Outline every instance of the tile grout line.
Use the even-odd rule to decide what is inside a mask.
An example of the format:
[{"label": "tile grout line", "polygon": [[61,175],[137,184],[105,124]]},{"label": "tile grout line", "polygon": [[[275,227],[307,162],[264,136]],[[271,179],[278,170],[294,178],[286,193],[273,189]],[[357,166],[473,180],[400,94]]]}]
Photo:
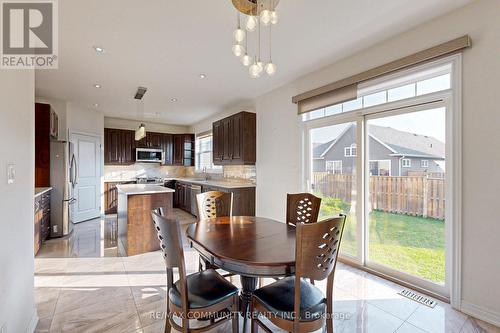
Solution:
[{"label": "tile grout line", "polygon": [[124,257],[120,257],[120,259],[122,263],[124,271],[127,277],[128,287],[130,291],[134,305],[136,312],[137,315],[139,320],[140,326],[141,331],[143,331],[144,326],[142,321],[134,294],[130,281],[128,271],[125,264],[125,260]]}]

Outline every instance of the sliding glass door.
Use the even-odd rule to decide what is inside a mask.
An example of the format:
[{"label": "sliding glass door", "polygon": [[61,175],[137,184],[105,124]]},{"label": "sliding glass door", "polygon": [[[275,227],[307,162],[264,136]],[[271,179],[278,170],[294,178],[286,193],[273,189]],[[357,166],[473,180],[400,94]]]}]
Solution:
[{"label": "sliding glass door", "polygon": [[365,171],[366,182],[365,201],[366,240],[365,265],[405,280],[416,281],[420,280],[444,287],[446,274],[445,253],[446,163],[446,107],[435,108],[415,107],[410,112],[405,108],[377,114],[365,117],[366,131],[365,135],[367,167]]},{"label": "sliding glass door", "polygon": [[357,205],[359,201],[357,193],[357,159],[358,153],[357,126],[356,122],[347,122],[315,128],[309,131],[310,152],[311,156],[310,163],[310,191],[322,199],[320,214],[320,219],[336,215],[341,213],[347,215],[347,219],[343,239],[342,254],[353,257],[358,257],[358,236],[356,211],[358,211]]},{"label": "sliding glass door", "polygon": [[455,223],[459,215],[457,204],[460,194],[455,189],[460,187],[459,162],[460,108],[456,92],[459,87],[459,63],[456,58],[442,60],[359,84],[357,99],[318,109],[302,116],[304,152],[304,188],[322,198],[320,219],[342,213],[348,215],[340,254],[343,259],[371,270],[446,297],[450,296],[450,288],[456,285],[458,273],[456,267],[450,268],[450,263],[457,262],[457,237],[459,228]]}]

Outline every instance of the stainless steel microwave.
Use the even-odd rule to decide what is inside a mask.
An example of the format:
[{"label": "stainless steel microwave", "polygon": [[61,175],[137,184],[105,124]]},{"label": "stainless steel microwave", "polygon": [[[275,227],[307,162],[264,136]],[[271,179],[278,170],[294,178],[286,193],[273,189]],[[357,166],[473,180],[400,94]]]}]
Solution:
[{"label": "stainless steel microwave", "polygon": [[147,163],[163,163],[164,161],[164,155],[163,150],[159,149],[147,148],[136,148],[136,162],[142,163],[146,162]]}]

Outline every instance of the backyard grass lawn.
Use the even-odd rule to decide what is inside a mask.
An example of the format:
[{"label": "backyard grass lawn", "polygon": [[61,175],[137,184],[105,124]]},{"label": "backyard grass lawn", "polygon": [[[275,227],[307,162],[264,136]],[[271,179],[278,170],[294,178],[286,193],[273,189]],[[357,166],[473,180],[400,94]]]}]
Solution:
[{"label": "backyard grass lawn", "polygon": [[[369,260],[392,268],[401,271],[418,276],[437,283],[444,283],[445,273],[444,228],[444,221],[426,218],[374,211],[370,213],[369,232]],[[353,216],[348,216],[341,247],[341,251],[348,254],[356,255],[356,226]]]}]

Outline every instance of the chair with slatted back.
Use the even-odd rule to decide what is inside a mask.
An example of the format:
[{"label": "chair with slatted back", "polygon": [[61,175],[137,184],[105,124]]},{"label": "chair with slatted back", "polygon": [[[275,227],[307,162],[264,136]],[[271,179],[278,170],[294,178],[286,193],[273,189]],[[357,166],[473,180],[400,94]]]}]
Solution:
[{"label": "chair with slatted back", "polygon": [[[294,226],[299,223],[313,223],[317,222],[319,214],[322,199],[313,195],[309,193],[297,193],[295,194],[287,194],[287,203],[286,218],[287,224]],[[263,279],[260,279],[259,285],[262,287],[264,283]],[[278,278],[274,278],[275,280],[279,280]],[[310,283],[314,283],[312,279]]]},{"label": "chair with slatted back", "polygon": [[232,216],[233,197],[233,193],[228,193],[216,191],[209,191],[196,195],[199,219],[206,219],[229,216]]},{"label": "chair with slatted back", "polygon": [[[200,220],[228,216],[232,216],[233,197],[233,193],[228,193],[216,191],[209,191],[197,195],[196,197],[197,201],[198,217]],[[200,256],[200,261],[199,268],[200,272],[203,268],[203,267],[208,268],[218,269],[219,268],[211,264],[209,260]],[[225,277],[231,276],[234,274],[224,274]]]},{"label": "chair with slatted back", "polygon": [[321,203],[321,198],[317,197],[312,194],[308,193],[299,193],[295,194],[287,194],[287,208],[286,219],[287,223],[291,225],[295,225],[299,223],[313,223],[317,222],[319,214]]},{"label": "chair with slatted back", "polygon": [[[238,306],[239,300],[238,289],[212,269],[199,272],[186,276],[186,271],[180,226],[178,220],[170,219],[160,215],[158,210],[152,210],[152,217],[166,264],[167,288],[167,313],[165,327],[165,332],[170,332],[172,327],[176,330],[182,332],[204,332],[222,324],[232,318],[232,333],[238,332]],[[206,317],[211,318],[208,325],[190,329],[189,324],[189,318],[203,318]],[[178,268],[179,280],[174,283],[173,278],[173,268]],[[174,315],[182,321],[180,325],[174,321]]]},{"label": "chair with slatted back", "polygon": [[[286,331],[295,333],[306,332],[312,332],[318,330],[326,325],[328,333],[333,333],[333,292],[334,274],[346,217],[342,216],[308,224],[304,223],[298,223],[296,233],[296,257],[295,276],[287,277],[259,289],[254,292],[252,300],[252,333],[256,333],[258,325],[268,332],[272,331],[262,321],[258,316],[263,315],[276,326]],[[326,298],[320,289],[308,282],[306,278],[318,281],[327,279]]]}]

